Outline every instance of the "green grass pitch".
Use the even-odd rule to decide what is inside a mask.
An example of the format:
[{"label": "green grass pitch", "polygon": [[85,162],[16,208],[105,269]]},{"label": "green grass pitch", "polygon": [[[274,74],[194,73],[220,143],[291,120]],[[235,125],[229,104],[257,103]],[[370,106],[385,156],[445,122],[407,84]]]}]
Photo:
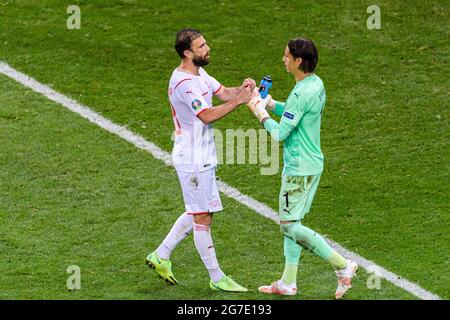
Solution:
[{"label": "green grass pitch", "polygon": [[[450,299],[450,226],[449,189],[450,157],[449,84],[450,64],[450,6],[448,1],[409,2],[381,1],[381,30],[366,29],[368,1],[274,1],[219,1],[14,1],[0,0],[0,60],[86,105],[116,123],[127,127],[170,152],[173,126],[167,99],[167,81],[180,60],[172,48],[176,31],[187,26],[200,28],[211,48],[211,63],[206,70],[226,86],[239,85],[246,76],[258,80],[269,73],[274,80],[272,96],[283,101],[294,84],[281,62],[286,41],[297,36],[308,36],[318,45],[319,63],[316,71],[326,84],[327,98],[322,127],[322,143],[326,167],[311,211],[303,223],[364,257],[446,299]],[[189,236],[171,257],[179,285],[169,288],[144,263],[145,255],[159,244],[184,208],[175,171],[137,148],[0,74],[0,299],[333,299],[336,280],[330,267],[309,253],[303,254],[298,276],[299,294],[293,298],[265,296],[256,292],[256,288],[280,277],[284,263],[281,234],[276,224],[223,195],[224,212],[216,215],[212,233],[222,270],[253,290],[241,295],[210,292],[208,276]],[[219,178],[276,210],[281,175],[260,176],[258,165],[224,165],[219,166]],[[366,284],[369,273],[361,272],[346,299],[417,299],[412,295],[383,280],[379,290],[370,290]],[[219,130],[260,128],[244,106],[215,125]],[[81,7],[81,30],[66,29],[66,8],[74,3]],[[81,290],[67,291],[67,266],[78,265],[81,270]]]}]

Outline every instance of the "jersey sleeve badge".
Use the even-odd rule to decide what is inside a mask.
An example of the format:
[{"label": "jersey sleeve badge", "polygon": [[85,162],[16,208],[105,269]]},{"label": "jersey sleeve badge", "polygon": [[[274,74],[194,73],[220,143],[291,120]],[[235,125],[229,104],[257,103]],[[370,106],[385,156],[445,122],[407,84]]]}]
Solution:
[{"label": "jersey sleeve badge", "polygon": [[287,112],[284,112],[283,116],[284,116],[289,119],[292,120],[294,119],[294,114],[291,113],[286,111]]},{"label": "jersey sleeve badge", "polygon": [[195,110],[197,110],[201,108],[202,106],[202,102],[200,100],[196,99],[195,98],[192,102],[192,108]]}]

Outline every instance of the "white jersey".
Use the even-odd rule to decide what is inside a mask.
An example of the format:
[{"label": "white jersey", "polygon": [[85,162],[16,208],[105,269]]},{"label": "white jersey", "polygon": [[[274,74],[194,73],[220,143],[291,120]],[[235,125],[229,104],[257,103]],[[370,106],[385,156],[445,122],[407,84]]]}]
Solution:
[{"label": "white jersey", "polygon": [[208,73],[200,67],[198,76],[175,69],[170,79],[168,93],[171,106],[173,119],[175,127],[175,133],[174,146],[172,154],[172,158],[175,168],[179,171],[185,171],[189,172],[200,171],[204,171],[213,168],[217,165],[217,159],[214,138],[213,129],[211,125],[205,125],[198,117],[199,114],[207,109],[212,107],[212,101],[213,95],[219,91],[222,86],[217,80],[207,74]]}]

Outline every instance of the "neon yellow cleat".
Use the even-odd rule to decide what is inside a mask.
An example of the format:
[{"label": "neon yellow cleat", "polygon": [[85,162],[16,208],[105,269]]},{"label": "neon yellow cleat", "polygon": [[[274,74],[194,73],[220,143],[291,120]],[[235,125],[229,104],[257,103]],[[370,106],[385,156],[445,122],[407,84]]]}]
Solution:
[{"label": "neon yellow cleat", "polygon": [[148,255],[146,259],[146,263],[150,268],[154,269],[158,276],[164,280],[170,285],[174,285],[178,283],[178,282],[174,277],[171,268],[172,268],[172,264],[170,260],[162,259],[155,253],[157,252],[153,252]]},{"label": "neon yellow cleat", "polygon": [[232,292],[246,292],[249,290],[244,287],[238,284],[230,277],[226,276],[223,276],[221,280],[219,282],[215,283],[211,280],[210,281],[210,288],[214,290]]}]

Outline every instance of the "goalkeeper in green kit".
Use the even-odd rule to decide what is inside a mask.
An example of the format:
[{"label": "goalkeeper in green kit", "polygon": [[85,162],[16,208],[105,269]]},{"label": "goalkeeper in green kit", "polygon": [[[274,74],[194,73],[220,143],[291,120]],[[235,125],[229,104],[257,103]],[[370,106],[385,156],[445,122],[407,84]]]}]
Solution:
[{"label": "goalkeeper in green kit", "polygon": [[[341,256],[333,249],[326,242],[319,234],[303,225],[301,221],[310,208],[323,170],[323,156],[320,146],[320,126],[326,98],[323,82],[314,72],[318,59],[318,52],[312,40],[302,38],[290,40],[285,50],[283,61],[288,72],[294,76],[296,83],[285,104],[274,100],[269,95],[263,100],[256,88],[248,107],[275,140],[284,142],[283,156],[284,164],[282,175],[282,184],[279,196],[279,216],[280,224],[284,237],[285,268],[281,279],[274,282],[270,285],[260,287],[259,291],[263,293],[286,295],[295,295],[297,291],[296,278],[302,248],[309,250],[329,263],[334,267],[338,280],[338,284],[335,296],[339,300],[351,287],[351,280],[356,274],[358,267],[356,263]],[[282,118],[279,124],[270,117],[267,109]]]}]

